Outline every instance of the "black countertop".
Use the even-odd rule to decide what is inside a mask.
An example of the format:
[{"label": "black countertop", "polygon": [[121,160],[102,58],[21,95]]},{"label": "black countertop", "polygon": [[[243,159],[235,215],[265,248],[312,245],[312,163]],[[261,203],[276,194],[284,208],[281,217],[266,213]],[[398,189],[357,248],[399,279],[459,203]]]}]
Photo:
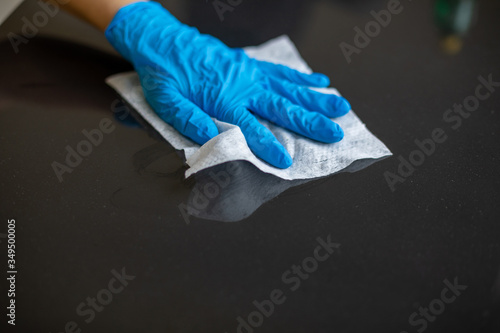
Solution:
[{"label": "black countertop", "polygon": [[[201,218],[184,215],[181,208],[197,202],[197,191],[214,182],[206,173],[185,181],[182,156],[150,130],[130,119],[120,119],[125,107],[103,80],[106,76],[132,68],[118,56],[65,41],[44,37],[43,31],[15,52],[7,39],[0,44],[0,179],[2,271],[7,272],[8,220],[15,219],[16,251],[16,332],[222,332],[479,332],[498,332],[500,327],[499,126],[500,87],[476,88],[487,80],[500,82],[500,2],[480,1],[475,22],[463,39],[462,50],[452,55],[440,49],[440,32],[433,19],[433,3],[426,1],[401,2],[401,12],[347,62],[339,45],[343,42],[354,45],[355,28],[374,20],[369,11],[387,9],[386,2],[354,1],[235,1],[221,22],[211,0],[164,3],[183,19],[233,46],[256,44],[285,33],[289,35],[313,70],[327,74],[369,129],[391,149],[395,155],[354,173],[342,173],[303,184],[284,182],[256,171],[253,166],[239,162],[244,172],[231,178],[231,186],[220,187],[206,210],[190,211]],[[107,131],[91,152],[58,179],[53,169],[54,162],[65,163],[68,146],[75,150],[85,137],[82,131],[101,127]],[[21,33],[24,4],[2,28],[4,38],[9,31]],[[9,284],[1,284],[2,309],[7,306]],[[465,104],[472,112],[453,113],[454,104]],[[416,141],[427,143],[428,155],[423,154]],[[232,166],[223,165],[215,172],[227,172]],[[417,167],[400,166],[411,159]],[[2,312],[2,328],[8,319]]]}]

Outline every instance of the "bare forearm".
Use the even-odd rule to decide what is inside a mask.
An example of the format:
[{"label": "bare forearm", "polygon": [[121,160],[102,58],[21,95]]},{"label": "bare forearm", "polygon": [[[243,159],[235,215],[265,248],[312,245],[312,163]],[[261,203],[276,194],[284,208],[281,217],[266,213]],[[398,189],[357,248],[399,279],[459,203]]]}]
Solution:
[{"label": "bare forearm", "polygon": [[[61,7],[67,11],[79,17],[103,31],[104,31],[120,8],[132,3],[140,1],[138,0],[66,0],[67,4],[62,4]],[[62,3],[66,1],[59,1]]]}]

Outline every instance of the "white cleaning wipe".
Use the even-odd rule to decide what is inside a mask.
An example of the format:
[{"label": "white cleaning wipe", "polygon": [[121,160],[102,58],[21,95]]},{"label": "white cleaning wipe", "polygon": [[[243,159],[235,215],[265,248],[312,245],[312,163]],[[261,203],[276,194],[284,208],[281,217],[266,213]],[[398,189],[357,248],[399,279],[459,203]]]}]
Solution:
[{"label": "white cleaning wipe", "polygon": [[[329,175],[340,171],[347,167],[357,160],[366,159],[378,159],[392,154],[388,148],[372,134],[352,111],[344,116],[333,119],[343,128],[345,136],[343,140],[337,143],[329,144],[320,143],[306,138],[274,125],[262,119],[258,118],[263,125],[269,128],[290,154],[293,159],[293,165],[287,169],[279,169],[270,165],[257,157],[251,152],[239,127],[213,119],[221,133],[201,147],[181,134],[158,117],[145,100],[138,76],[134,71],[111,76],[105,81],[113,88],[154,128],[176,149],[185,151],[186,162],[190,167],[186,172],[186,178],[201,170],[223,163],[236,160],[246,160],[253,164],[262,171],[287,180],[316,178]],[[312,72],[300,55],[291,40],[286,36],[281,36],[257,47],[248,47],[244,50],[250,57],[270,62],[286,65],[297,70],[308,73]],[[324,89],[313,89],[321,92],[339,95],[338,90],[331,88]]]}]

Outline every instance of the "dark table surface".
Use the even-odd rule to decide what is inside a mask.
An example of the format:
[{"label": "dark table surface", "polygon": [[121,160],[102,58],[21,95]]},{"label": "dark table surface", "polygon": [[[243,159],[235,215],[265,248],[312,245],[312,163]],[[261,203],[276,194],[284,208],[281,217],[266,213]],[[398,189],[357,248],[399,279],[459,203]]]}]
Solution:
[{"label": "dark table surface", "polygon": [[[452,56],[440,49],[440,32],[433,19],[433,3],[426,1],[402,2],[403,10],[347,63],[339,43],[354,44],[354,26],[363,27],[374,18],[369,13],[387,8],[386,2],[371,1],[237,1],[221,22],[212,1],[166,1],[166,7],[191,24],[233,46],[256,44],[287,33],[313,70],[326,73],[371,131],[392,149],[394,156],[354,173],[343,173],[299,185],[286,183],[254,171],[251,165],[242,164],[245,172],[232,178],[234,185],[221,188],[205,218],[185,217],[179,208],[196,200],[195,190],[206,183],[206,174],[185,181],[183,159],[149,129],[118,119],[117,109],[124,110],[115,93],[103,83],[106,76],[132,68],[116,55],[69,42],[45,37],[44,30],[15,52],[7,39],[0,46],[0,179],[2,271],[7,272],[7,220],[15,219],[16,251],[16,332],[237,332],[242,319],[241,332],[498,332],[500,327],[499,118],[500,87],[490,93],[468,117],[452,121],[443,119],[454,105],[473,101],[479,76],[500,82],[500,1],[480,1],[474,25],[463,39],[462,50]],[[68,146],[75,149],[85,138],[81,131],[97,129],[104,118],[112,122],[112,129],[90,153],[59,181],[53,169],[53,162],[64,163]],[[410,175],[401,176],[392,191],[386,179],[388,172],[397,175],[401,159],[418,158],[416,140],[428,140],[437,128],[446,136]],[[23,4],[3,26],[2,35],[21,30],[26,9]],[[2,327],[6,327],[7,284],[2,283]],[[318,246],[318,239],[334,242],[330,253]],[[72,23],[61,20],[53,31]],[[466,286],[454,291],[450,289],[450,283]],[[121,282],[115,277],[124,273],[129,277]],[[276,302],[270,314],[269,301],[272,297]],[[268,308],[259,311],[254,301]],[[236,223],[220,222],[244,218]],[[97,298],[94,310],[89,302]]]}]

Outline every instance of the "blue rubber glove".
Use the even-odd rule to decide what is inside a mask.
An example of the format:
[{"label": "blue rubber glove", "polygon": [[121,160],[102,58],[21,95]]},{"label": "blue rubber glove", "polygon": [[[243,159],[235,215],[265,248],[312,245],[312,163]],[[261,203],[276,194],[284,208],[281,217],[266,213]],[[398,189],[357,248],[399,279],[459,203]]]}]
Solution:
[{"label": "blue rubber glove", "polygon": [[304,74],[284,66],[255,60],[248,57],[243,50],[230,48],[212,36],[201,34],[194,28],[181,23],[159,4],[154,2],[137,2],[120,9],[106,30],[105,35],[115,49],[133,64],[139,75],[146,99],[158,115],[181,133],[201,145],[218,135],[218,129],[210,117],[239,126],[252,152],[261,159],[279,168],[288,168],[292,163],[291,156],[271,132],[256,119],[255,114],[289,130],[317,141],[328,143],[340,141],[343,137],[342,128],[328,118],[342,116],[350,110],[350,105],[344,98],[312,91],[308,87],[328,87],[329,79],[321,74]]}]

